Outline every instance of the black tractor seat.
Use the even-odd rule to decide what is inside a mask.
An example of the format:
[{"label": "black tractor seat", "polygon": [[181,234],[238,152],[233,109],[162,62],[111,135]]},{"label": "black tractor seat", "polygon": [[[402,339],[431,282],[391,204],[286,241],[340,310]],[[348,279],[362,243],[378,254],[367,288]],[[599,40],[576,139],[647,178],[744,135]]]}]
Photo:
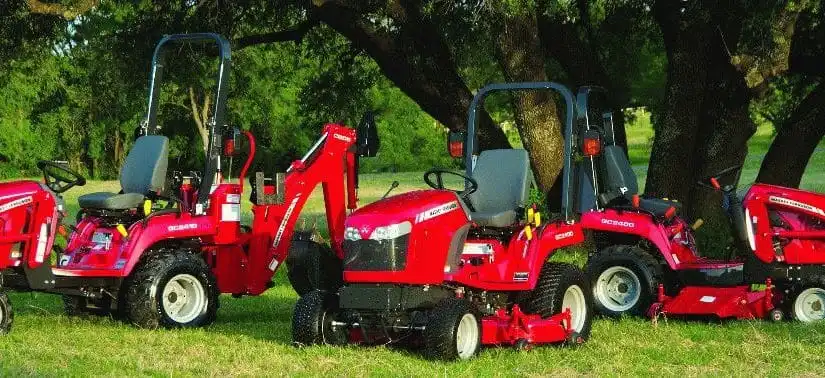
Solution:
[{"label": "black tractor seat", "polygon": [[605,175],[603,183],[603,191],[598,200],[605,208],[636,208],[659,218],[670,218],[677,214],[682,207],[680,202],[673,200],[639,195],[637,178],[621,146],[611,145],[605,146],[602,156]]},{"label": "black tractor seat", "polygon": [[125,210],[139,208],[145,200],[148,193],[159,192],[164,188],[168,163],[169,142],[167,137],[156,135],[146,135],[137,139],[132,147],[120,172],[120,182],[122,189],[121,193],[99,192],[83,195],[78,198],[79,205],[82,209]]},{"label": "black tractor seat", "polygon": [[471,219],[477,226],[502,228],[511,226],[516,223],[528,199],[531,180],[529,157],[527,151],[520,149],[500,149],[482,151],[476,161],[472,176],[478,183],[478,189],[467,197],[467,201],[474,210],[470,212]]}]

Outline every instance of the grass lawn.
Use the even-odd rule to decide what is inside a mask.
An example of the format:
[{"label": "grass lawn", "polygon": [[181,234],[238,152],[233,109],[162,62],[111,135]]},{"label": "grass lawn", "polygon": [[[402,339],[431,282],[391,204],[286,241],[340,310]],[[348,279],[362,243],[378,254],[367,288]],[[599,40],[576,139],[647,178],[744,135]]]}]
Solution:
[{"label": "grass lawn", "polygon": [[[596,320],[590,341],[580,348],[540,347],[528,352],[518,352],[509,348],[487,348],[474,360],[455,363],[434,362],[422,359],[417,353],[384,347],[316,347],[297,349],[290,345],[291,315],[296,296],[287,283],[282,270],[277,277],[278,285],[262,296],[236,299],[223,295],[217,323],[205,329],[144,331],[107,318],[76,319],[63,316],[59,297],[42,294],[12,294],[17,321],[11,334],[0,338],[0,375],[68,376],[112,376],[135,375],[168,376],[251,376],[266,375],[347,376],[480,376],[607,375],[772,376],[825,375],[825,324],[805,325],[789,322],[775,324],[759,321],[703,322],[661,319],[655,324],[646,319]],[[381,197],[394,179],[401,183],[396,193],[422,187],[420,173],[365,175],[361,178],[363,204]],[[771,136],[761,129],[752,142],[742,182],[747,184],[754,178]],[[803,182],[804,188],[825,192],[825,151],[818,151],[813,157]],[[633,164],[643,164],[649,151],[651,131],[629,128]],[[323,203],[317,191],[302,214],[308,226],[317,222],[323,228]],[[114,182],[93,182],[82,188],[72,190],[66,195],[68,204],[76,203],[76,196],[85,192],[117,189]],[[643,166],[636,170],[644,181]],[[559,256],[564,259],[577,259],[570,256]]]}]

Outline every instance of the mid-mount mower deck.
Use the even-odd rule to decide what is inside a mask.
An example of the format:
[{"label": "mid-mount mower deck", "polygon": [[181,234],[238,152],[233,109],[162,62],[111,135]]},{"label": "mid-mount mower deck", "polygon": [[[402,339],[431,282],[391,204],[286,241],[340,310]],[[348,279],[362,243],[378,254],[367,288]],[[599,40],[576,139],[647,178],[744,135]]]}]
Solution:
[{"label": "mid-mount mower deck", "polygon": [[[344,286],[336,291],[314,291],[302,296],[296,305],[293,321],[293,341],[300,345],[322,344],[406,342],[423,345],[428,356],[444,359],[466,359],[476,354],[481,345],[514,345],[521,348],[540,343],[581,343],[589,337],[592,319],[590,289],[583,272],[574,265],[547,261],[560,248],[576,245],[585,239],[581,227],[573,218],[572,208],[563,200],[564,211],[560,217],[544,222],[527,201],[531,178],[529,158],[525,150],[487,150],[474,158],[476,111],[487,94],[498,91],[551,90],[559,93],[566,103],[566,128],[572,131],[574,115],[573,95],[566,87],[555,83],[514,83],[487,86],[477,93],[471,107],[464,154],[467,170],[466,174],[439,169],[429,170],[423,180],[434,189],[404,193],[380,200],[353,212],[346,220],[344,251]],[[446,190],[443,177],[446,173],[458,176],[465,182],[463,190]],[[572,167],[572,161],[566,160],[562,179],[567,183]],[[449,149],[462,155],[462,138],[451,138],[456,144]],[[564,149],[569,152],[574,146],[568,142]]]},{"label": "mid-mount mower deck", "polygon": [[[673,200],[645,197],[638,194],[637,179],[622,148],[614,143],[612,116],[602,112],[601,123],[585,117],[577,124],[582,128],[568,137],[578,137],[592,148],[577,168],[578,210],[581,215],[581,226],[594,236],[595,251],[590,255],[586,268],[591,281],[596,308],[603,314],[613,316],[628,314],[657,316],[661,314],[726,318],[782,320],[787,315],[804,322],[825,319],[825,196],[795,189],[754,183],[742,197],[736,191],[741,166],[731,167],[699,182],[701,186],[721,193],[722,206],[737,237],[738,257],[731,260],[715,260],[701,257],[692,233],[702,222],[690,224],[679,215],[680,203]],[[579,92],[581,116],[600,112],[587,101],[591,93],[606,93],[598,88],[584,88]]]},{"label": "mid-mount mower deck", "polygon": [[[358,131],[334,123],[325,126],[321,137],[302,159],[293,163],[286,172],[269,177],[258,171],[251,192],[253,218],[251,228],[241,224],[241,205],[246,175],[255,155],[255,141],[251,133],[244,132],[250,151],[237,180],[230,180],[230,171],[221,168],[231,165],[238,133],[225,125],[225,113],[230,54],[228,41],[213,33],[165,36],[157,45],[153,59],[148,111],[141,133],[126,158],[120,174],[121,193],[89,193],[78,198],[81,209],[76,226],[63,226],[64,210],[60,194],[74,186],[83,186],[86,180],[60,163],[45,161],[39,163],[46,182],[23,181],[0,183],[0,334],[10,331],[13,316],[8,298],[1,290],[37,291],[62,294],[68,314],[89,313],[104,314],[115,310],[140,328],[206,326],[215,319],[219,293],[230,293],[236,296],[260,294],[270,287],[275,270],[287,260],[290,279],[300,293],[314,288],[341,285],[340,259],[344,240],[344,219],[347,209],[356,209],[357,156],[374,156],[377,145],[375,125],[366,121]],[[208,153],[204,170],[185,175],[178,172],[167,175],[168,138],[158,134],[157,117],[160,81],[166,47],[174,43],[212,42],[218,46],[220,60],[215,104],[209,126]],[[318,184],[323,185],[332,252],[310,241],[300,241],[300,248],[290,248],[296,221],[307,198]],[[71,229],[65,250],[55,246],[55,239],[67,227]]]}]

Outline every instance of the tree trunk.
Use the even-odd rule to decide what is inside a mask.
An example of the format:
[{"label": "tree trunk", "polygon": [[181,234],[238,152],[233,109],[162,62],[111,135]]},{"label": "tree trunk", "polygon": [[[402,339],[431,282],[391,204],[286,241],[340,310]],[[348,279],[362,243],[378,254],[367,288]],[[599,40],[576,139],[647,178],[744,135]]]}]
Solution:
[{"label": "tree trunk", "polygon": [[202,142],[202,146],[205,155],[208,154],[209,138],[208,121],[209,123],[209,110],[211,101],[211,97],[209,93],[205,93],[204,96],[203,105],[199,107],[196,95],[193,88],[189,87],[190,108],[191,110],[193,119],[196,125],[197,130]]},{"label": "tree trunk", "polygon": [[[714,221],[714,227],[725,225],[720,207],[718,193],[697,188],[696,182],[725,168],[742,164],[747,153],[747,141],[756,130],[749,114],[750,92],[743,75],[731,63],[729,48],[736,48],[741,30],[741,21],[745,16],[745,9],[736,1],[720,3],[709,1],[691,5],[682,13],[679,2],[660,2],[656,6],[655,13],[663,33],[668,57],[668,80],[664,110],[657,127],[646,186],[646,193],[659,197],[667,197],[685,202],[682,215]],[[727,177],[725,182],[731,182],[739,177]]]},{"label": "tree trunk", "polygon": [[[530,154],[533,173],[540,188],[545,191],[551,188],[562,168],[563,156],[563,138],[561,132],[561,124],[552,91],[526,91],[514,95],[516,115],[516,123],[525,148]],[[500,64],[508,81],[547,81],[547,75],[545,71],[537,29],[536,20],[531,14],[505,19],[498,39]]]},{"label": "tree trunk", "polygon": [[809,161],[817,146],[825,134],[825,83],[821,82],[812,92],[808,94],[794,111],[786,123],[782,125],[764,158],[756,181],[759,182],[797,188],[800,184],[802,176]]},{"label": "tree trunk", "polygon": [[[384,74],[427,113],[453,131],[465,130],[469,107],[473,96],[458,73],[455,62],[441,34],[439,26],[421,13],[422,4],[417,1],[394,1],[390,8],[394,30],[390,32],[375,29],[369,17],[364,17],[360,6],[367,6],[369,2],[337,1],[317,1],[310,9],[315,17],[331,27],[351,41],[354,46],[367,52],[376,62]],[[496,126],[485,112],[479,118],[478,135],[480,149],[510,148],[509,142],[501,129]]]}]

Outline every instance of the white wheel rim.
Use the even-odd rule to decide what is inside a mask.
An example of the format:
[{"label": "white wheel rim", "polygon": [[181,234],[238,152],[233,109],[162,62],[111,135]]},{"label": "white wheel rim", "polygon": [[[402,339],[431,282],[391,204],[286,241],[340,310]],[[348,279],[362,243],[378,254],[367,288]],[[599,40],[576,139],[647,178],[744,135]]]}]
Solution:
[{"label": "white wheel rim", "polygon": [[805,322],[811,322],[825,319],[825,289],[819,288],[810,288],[803,291],[799,294],[794,302],[794,312],[798,320]]},{"label": "white wheel rim", "polygon": [[178,274],[168,281],[164,288],[162,295],[162,304],[164,311],[169,318],[177,323],[184,324],[191,322],[204,312],[208,303],[203,286],[199,280],[190,274]]},{"label": "white wheel rim", "polygon": [[577,285],[572,285],[566,289],[563,297],[562,308],[563,311],[569,309],[571,314],[571,323],[568,328],[580,333],[584,327],[587,317],[587,312],[585,296],[583,290]]},{"label": "white wheel rim", "polygon": [[459,322],[456,334],[456,347],[458,355],[460,359],[467,359],[473,356],[477,348],[479,341],[479,332],[477,318],[472,314],[468,313],[463,315]]},{"label": "white wheel rim", "polygon": [[593,289],[595,298],[608,310],[616,312],[623,312],[632,308],[638,303],[641,292],[641,284],[637,275],[631,270],[622,266],[615,266],[607,269],[599,275],[595,286]]},{"label": "white wheel rim", "polygon": [[[0,306],[0,323],[1,325],[4,321],[6,315],[5,314],[5,306]],[[0,297],[4,296],[4,294],[0,293]]]}]

